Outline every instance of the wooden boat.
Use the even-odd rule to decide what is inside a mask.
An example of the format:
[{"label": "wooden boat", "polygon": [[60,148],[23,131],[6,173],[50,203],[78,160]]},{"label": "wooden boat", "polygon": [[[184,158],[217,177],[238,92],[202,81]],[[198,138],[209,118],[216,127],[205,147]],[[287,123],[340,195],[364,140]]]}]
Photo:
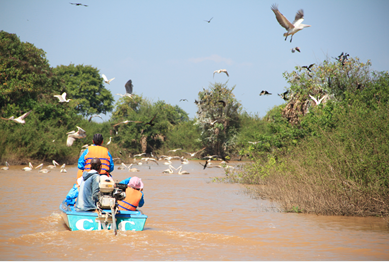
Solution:
[{"label": "wooden boat", "polygon": [[[141,211],[120,211],[112,216],[111,210],[103,210],[102,214],[95,212],[83,212],[75,211],[74,206],[68,205],[65,201],[60,204],[61,215],[64,221],[68,227],[71,231],[83,230],[87,231],[108,229],[109,230],[114,230],[116,235],[116,230],[123,231],[143,231],[147,218]],[[115,221],[115,224],[112,222]]]}]

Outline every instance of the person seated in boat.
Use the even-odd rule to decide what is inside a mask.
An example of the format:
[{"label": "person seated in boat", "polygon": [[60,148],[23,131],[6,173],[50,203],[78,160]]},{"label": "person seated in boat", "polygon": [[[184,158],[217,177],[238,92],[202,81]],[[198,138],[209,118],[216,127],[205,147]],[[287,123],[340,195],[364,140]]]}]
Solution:
[{"label": "person seated in boat", "polygon": [[100,180],[100,176],[104,176],[108,178],[113,179],[105,175],[101,175],[102,164],[100,158],[93,158],[90,163],[90,171],[83,171],[82,179],[80,185],[79,192],[75,206],[75,211],[93,211],[97,209],[96,203],[98,202],[98,194],[100,190],[99,185]]},{"label": "person seated in boat", "polygon": [[99,158],[102,165],[101,170],[101,174],[111,176],[111,173],[114,169],[114,164],[112,156],[108,149],[102,146],[103,140],[103,136],[97,132],[93,137],[93,145],[88,147],[80,156],[78,162],[78,166],[77,181],[79,185],[79,179],[83,174],[83,172],[91,170],[91,160],[94,158]]},{"label": "person seated in boat", "polygon": [[142,207],[144,204],[143,183],[139,177],[131,177],[120,182],[120,183],[125,184],[127,184],[126,195],[125,199],[116,201],[118,202],[118,208],[119,210],[128,211],[136,211],[138,207]]}]

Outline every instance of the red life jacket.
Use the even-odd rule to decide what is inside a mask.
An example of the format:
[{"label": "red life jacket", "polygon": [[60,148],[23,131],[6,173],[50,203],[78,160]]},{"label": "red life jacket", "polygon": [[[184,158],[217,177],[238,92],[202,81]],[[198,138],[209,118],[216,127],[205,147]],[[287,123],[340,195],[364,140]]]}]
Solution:
[{"label": "red life jacket", "polygon": [[136,211],[137,208],[142,197],[142,193],[141,192],[130,187],[127,187],[126,192],[126,197],[124,200],[120,201],[118,201],[118,208],[119,210],[130,211]]},{"label": "red life jacket", "polygon": [[90,164],[93,158],[99,158],[101,161],[101,170],[100,174],[104,174],[109,175],[110,166],[110,162],[111,158],[108,154],[108,149],[104,147],[100,146],[89,146],[88,148],[88,152],[85,156],[85,162],[84,171],[89,171],[91,168],[91,164]]}]

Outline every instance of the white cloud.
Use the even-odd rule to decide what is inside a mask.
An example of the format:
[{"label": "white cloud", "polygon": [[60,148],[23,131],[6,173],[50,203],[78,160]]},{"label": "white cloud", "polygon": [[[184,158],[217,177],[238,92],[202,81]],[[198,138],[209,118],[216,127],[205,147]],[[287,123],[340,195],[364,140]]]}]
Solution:
[{"label": "white cloud", "polygon": [[198,63],[206,61],[211,61],[219,63],[224,63],[228,65],[232,65],[233,63],[232,59],[226,58],[224,58],[218,55],[212,55],[208,57],[192,58],[189,59],[189,62]]}]

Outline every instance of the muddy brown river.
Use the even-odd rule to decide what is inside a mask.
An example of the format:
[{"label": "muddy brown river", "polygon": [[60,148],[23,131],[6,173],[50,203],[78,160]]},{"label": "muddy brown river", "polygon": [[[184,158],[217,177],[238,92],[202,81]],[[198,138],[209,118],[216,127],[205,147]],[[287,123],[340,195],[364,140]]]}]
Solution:
[{"label": "muddy brown river", "polygon": [[[12,166],[8,171],[0,170],[1,183],[0,188],[1,201],[0,226],[0,260],[7,260],[389,260],[389,231],[382,218],[374,218],[321,216],[279,212],[270,208],[273,204],[267,201],[254,199],[244,193],[244,187],[236,184],[213,183],[211,178],[224,176],[224,169],[214,168],[204,169],[195,161],[191,161],[182,169],[190,172],[190,175],[166,174],[161,173],[168,167],[164,163],[136,166],[141,172],[131,173],[126,170],[114,170],[113,178],[120,181],[134,175],[139,176],[145,184],[145,205],[141,209],[148,217],[144,231],[119,231],[117,237],[110,231],[70,231],[64,223],[60,215],[59,206],[74,183],[77,170],[76,166],[66,166],[67,173],[63,173],[57,168],[46,174],[40,173],[36,170],[28,172],[22,171],[23,166]],[[180,162],[173,160],[173,166],[178,167]]]}]

